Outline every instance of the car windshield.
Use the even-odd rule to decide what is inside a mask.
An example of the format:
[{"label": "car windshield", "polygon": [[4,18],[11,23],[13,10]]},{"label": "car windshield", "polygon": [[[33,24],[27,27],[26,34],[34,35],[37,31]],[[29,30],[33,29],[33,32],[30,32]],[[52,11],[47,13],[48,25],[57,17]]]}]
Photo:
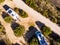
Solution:
[{"label": "car windshield", "polygon": [[46,43],[45,42],[42,38],[41,43],[42,44]]},{"label": "car windshield", "polygon": [[9,10],[8,12],[11,13],[13,11]]},{"label": "car windshield", "polygon": [[41,37],[41,34],[38,35]]}]

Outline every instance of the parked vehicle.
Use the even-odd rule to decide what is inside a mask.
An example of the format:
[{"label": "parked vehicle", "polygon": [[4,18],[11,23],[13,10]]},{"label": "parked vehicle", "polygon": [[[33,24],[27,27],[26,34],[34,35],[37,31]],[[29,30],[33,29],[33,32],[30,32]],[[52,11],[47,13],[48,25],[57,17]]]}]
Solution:
[{"label": "parked vehicle", "polygon": [[18,14],[8,6],[6,5],[3,6],[3,7],[6,11],[15,21],[19,20],[20,22]]},{"label": "parked vehicle", "polygon": [[43,34],[39,31],[36,31],[35,33],[37,38],[38,38],[40,45],[48,45],[45,39],[44,38]]}]

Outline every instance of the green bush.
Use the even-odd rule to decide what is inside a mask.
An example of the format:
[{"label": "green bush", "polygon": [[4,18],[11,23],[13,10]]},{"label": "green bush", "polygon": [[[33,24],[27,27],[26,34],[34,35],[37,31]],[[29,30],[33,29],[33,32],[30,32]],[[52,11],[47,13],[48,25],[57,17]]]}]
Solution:
[{"label": "green bush", "polygon": [[2,32],[4,28],[1,24],[0,27],[0,32]]},{"label": "green bush", "polygon": [[45,36],[46,34],[46,36],[52,33],[51,29],[48,27],[43,27],[42,29]]},{"label": "green bush", "polygon": [[4,2],[6,0],[0,0],[0,3]]},{"label": "green bush", "polygon": [[45,10],[43,13],[44,16],[48,18],[48,10]]},{"label": "green bush", "polygon": [[15,7],[14,10],[23,18],[29,17],[28,16],[28,14],[22,10],[18,8]]},{"label": "green bush", "polygon": [[31,7],[35,9],[37,9],[37,5],[35,1],[36,0],[26,0],[25,3],[29,5]]},{"label": "green bush", "polygon": [[34,37],[30,42],[29,45],[39,45],[38,40],[38,39]]},{"label": "green bush", "polygon": [[15,7],[14,10],[15,12],[19,13],[19,8]]},{"label": "green bush", "polygon": [[8,23],[10,23],[12,20],[13,19],[9,16],[7,16],[3,19]]},{"label": "green bush", "polygon": [[19,15],[24,18],[28,17],[28,14],[22,10],[20,12],[19,10]]},{"label": "green bush", "polygon": [[57,40],[60,44],[60,39],[58,39]]},{"label": "green bush", "polygon": [[15,35],[18,36],[22,36],[25,30],[25,27],[21,25],[19,26],[17,26],[14,31]]},{"label": "green bush", "polygon": [[57,18],[53,17],[51,20],[52,22],[57,23]]},{"label": "green bush", "polygon": [[5,29],[3,25],[0,23],[0,35],[5,35],[6,33],[5,34]]}]

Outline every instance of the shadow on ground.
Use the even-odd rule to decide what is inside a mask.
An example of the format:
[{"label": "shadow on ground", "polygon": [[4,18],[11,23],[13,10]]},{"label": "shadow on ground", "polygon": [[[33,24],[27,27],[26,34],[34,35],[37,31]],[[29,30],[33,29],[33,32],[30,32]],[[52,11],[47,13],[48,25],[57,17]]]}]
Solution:
[{"label": "shadow on ground", "polygon": [[13,30],[18,26],[19,26],[19,24],[15,22],[12,22],[11,27]]},{"label": "shadow on ground", "polygon": [[45,26],[44,24],[39,21],[34,22],[36,23],[36,24],[39,28],[40,29]]},{"label": "shadow on ground", "polygon": [[24,36],[24,39],[28,42],[35,36],[35,32],[38,30],[34,27],[33,26],[29,27],[29,32],[28,30]]},{"label": "shadow on ground", "polygon": [[58,42],[60,42],[60,36],[59,36],[55,33],[53,32],[49,35],[50,45],[58,45]]},{"label": "shadow on ground", "polygon": [[21,45],[17,43],[13,44],[11,45]]},{"label": "shadow on ground", "polygon": [[2,15],[3,19],[4,18],[8,16],[10,16],[5,12],[3,10]]},{"label": "shadow on ground", "polygon": [[7,44],[3,41],[5,40],[0,40],[0,45],[5,45]]}]

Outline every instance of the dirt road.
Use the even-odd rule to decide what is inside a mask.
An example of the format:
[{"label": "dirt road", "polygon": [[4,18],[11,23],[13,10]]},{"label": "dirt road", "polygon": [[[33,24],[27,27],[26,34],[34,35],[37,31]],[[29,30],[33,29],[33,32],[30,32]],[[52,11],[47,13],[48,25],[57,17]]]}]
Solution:
[{"label": "dirt road", "polygon": [[13,1],[16,5],[18,7],[26,12],[36,20],[37,20],[43,23],[47,26],[51,28],[52,31],[56,33],[60,36],[60,27],[58,26],[56,26],[58,25],[52,22],[48,19],[43,16],[39,13],[28,6],[21,0],[13,0]]}]

